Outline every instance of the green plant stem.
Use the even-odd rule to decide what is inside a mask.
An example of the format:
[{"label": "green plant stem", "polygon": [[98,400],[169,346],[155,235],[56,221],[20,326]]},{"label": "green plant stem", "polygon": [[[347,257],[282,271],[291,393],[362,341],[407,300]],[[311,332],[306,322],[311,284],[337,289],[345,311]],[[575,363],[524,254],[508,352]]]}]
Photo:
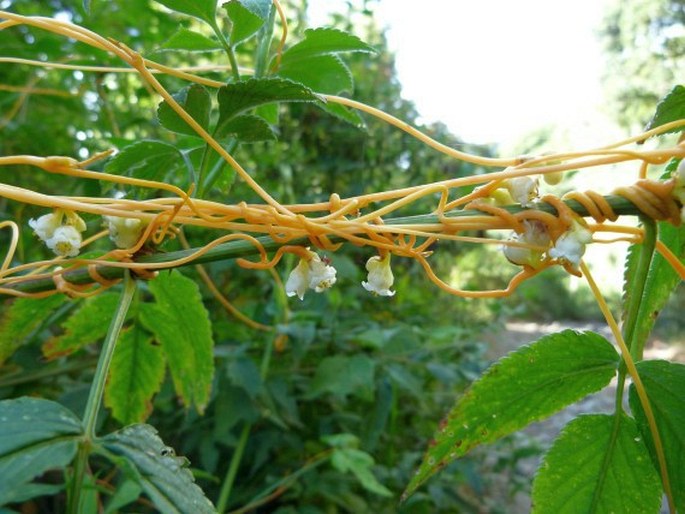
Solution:
[{"label": "green plant stem", "polygon": [[[216,246],[196,259],[183,265],[192,265],[253,255],[258,253],[257,247],[246,241],[233,241]],[[135,262],[155,264],[161,264],[183,258],[195,253],[198,249],[190,249],[171,252],[142,255],[135,258]],[[6,288],[26,293],[34,293],[54,289],[54,280],[50,277],[40,279],[28,280]],[[414,225],[420,224],[429,225],[439,224],[440,220],[437,215],[429,214],[385,219],[384,223],[389,226],[409,224]],[[640,213],[636,206],[623,197],[608,195],[606,199],[618,215],[639,215]],[[87,268],[80,268],[63,273],[63,278],[70,283],[77,284],[88,284],[94,282]],[[125,268],[104,266],[97,266],[96,270],[99,275],[108,280],[114,280],[122,277]],[[461,210],[448,213],[445,217],[451,219],[473,216],[484,216],[483,211],[467,210]],[[256,238],[263,246],[266,251],[273,251],[282,245],[267,236]],[[581,216],[589,216],[587,210],[575,200],[568,200],[564,203]],[[541,203],[534,209],[552,214],[557,214],[556,209],[549,204]],[[525,210],[518,206],[509,206],[504,209],[514,214]],[[287,244],[302,244],[309,241],[306,237],[290,240]],[[341,238],[331,237],[331,242],[338,242]]]},{"label": "green plant stem", "polygon": [[[622,330],[624,339],[634,361],[642,360],[644,344],[635,345],[634,336],[637,323],[640,318],[640,308],[649,271],[655,249],[657,232],[655,222],[641,215],[641,219],[644,229],[644,237],[639,249],[639,254],[637,267],[627,286],[630,292],[629,303],[626,308]],[[622,358],[619,367],[615,407],[617,412],[622,411],[623,396],[627,371],[625,362]]]},{"label": "green plant stem", "polygon": [[227,506],[237,473],[252,427],[252,423],[246,423],[243,427],[235,451],[232,456],[227,473],[224,479],[218,500],[216,505],[218,514],[223,514]]},{"label": "green plant stem", "polygon": [[120,332],[136,289],[136,281],[130,277],[130,273],[127,269],[124,277],[123,290],[103,344],[84,413],[83,422],[84,435],[80,443],[75,463],[68,511],[72,514],[79,514],[82,485],[93,440],[95,439],[95,426],[109,369]]},{"label": "green plant stem", "polygon": [[257,52],[254,77],[257,78],[263,77],[266,73],[268,64],[268,59],[274,27],[276,12],[275,6],[271,5],[268,18],[265,24],[260,31],[259,38],[259,44]]},{"label": "green plant stem", "polygon": [[210,25],[212,29],[219,40],[227,55],[231,66],[231,70],[233,79],[237,81],[240,80],[240,75],[238,65],[233,47],[229,43],[226,39],[224,35],[216,23],[216,21]]}]

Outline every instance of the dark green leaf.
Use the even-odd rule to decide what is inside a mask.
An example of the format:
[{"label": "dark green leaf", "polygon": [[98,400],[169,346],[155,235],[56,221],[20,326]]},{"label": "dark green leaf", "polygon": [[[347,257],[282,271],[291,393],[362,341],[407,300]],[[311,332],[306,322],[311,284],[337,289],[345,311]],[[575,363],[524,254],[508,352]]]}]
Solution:
[{"label": "dark green leaf", "polygon": [[[639,309],[633,335],[633,344],[643,347],[661,310],[675,288],[681,281],[678,274],[659,253],[655,252],[652,259],[644,288],[642,298],[638,299]],[[658,239],[667,247],[682,261],[685,257],[685,225],[676,227],[667,222],[658,222]],[[624,274],[623,311],[624,320],[626,314],[626,310],[632,299],[633,286],[631,280],[635,275],[638,263],[640,245],[630,245]]]},{"label": "dark green leaf", "polygon": [[4,308],[0,320],[0,365],[16,351],[26,340],[60,305],[66,301],[66,297],[62,295],[53,295],[43,299],[21,298],[13,300],[9,306]]},{"label": "dark green leaf", "polygon": [[126,427],[101,439],[100,443],[105,450],[123,458],[136,472],[136,477],[143,490],[156,506],[159,512],[171,514],[192,514],[215,513],[214,507],[194,481],[192,474],[187,468],[187,459],[175,456],[173,449],[166,446],[152,426],[139,424]]},{"label": "dark green leaf", "polygon": [[261,28],[264,23],[265,19],[256,14],[245,6],[240,0],[232,0],[223,5],[232,23],[232,27],[230,37],[230,44],[234,46],[248,39],[255,34]]},{"label": "dark green leaf", "polygon": [[[166,175],[184,164],[181,154],[175,146],[155,140],[143,140],[131,144],[121,149],[105,166],[105,172],[115,174],[125,174],[137,178],[149,180],[162,180]],[[112,187],[108,183],[103,188]]]},{"label": "dark green leaf", "polygon": [[221,50],[221,46],[218,42],[207,37],[197,32],[184,28],[180,28],[177,32],[172,35],[166,42],[161,45],[161,50],[181,50],[195,52],[200,52]]},{"label": "dark green leaf", "polygon": [[195,17],[206,22],[211,25],[215,24],[215,17],[217,0],[155,0],[159,3],[174,11]]},{"label": "dark green leaf", "polygon": [[277,138],[275,133],[271,126],[262,118],[255,115],[248,114],[237,116],[221,126],[221,130],[213,136],[218,140],[229,137],[233,137],[243,142],[248,143],[262,141],[276,140]]},{"label": "dark green leaf", "polygon": [[81,433],[81,422],[72,412],[57,403],[43,399],[26,397],[17,399],[0,401],[0,470],[0,506],[16,501],[25,494],[21,487],[49,469],[59,469],[69,464],[75,455],[77,447],[77,440]]},{"label": "dark green leaf", "polygon": [[442,423],[427,451],[419,470],[410,483],[404,496],[407,496],[432,475],[447,464],[480,444],[489,443],[550,415],[607,385],[616,372],[619,356],[611,344],[597,333],[567,330],[542,338],[511,353],[493,365],[466,391]]},{"label": "dark green leaf", "polygon": [[329,28],[318,28],[305,30],[305,38],[291,47],[283,53],[281,64],[289,63],[299,60],[308,60],[316,56],[339,53],[352,52],[356,52],[375,53],[376,50],[362,41],[358,37],[337,29]]},{"label": "dark green leaf", "polygon": [[222,132],[222,126],[235,117],[255,107],[276,102],[317,102],[321,99],[305,86],[286,79],[272,78],[264,79],[250,79],[229,84],[219,89],[218,96],[220,111],[220,117],[216,132]]},{"label": "dark green leaf", "polygon": [[533,483],[533,514],[607,513],[638,514],[658,513],[661,502],[661,489],[658,476],[650,462],[647,450],[633,419],[623,415],[616,430],[614,416],[604,415],[583,415],[571,421],[565,428],[545,457]]},{"label": "dark green leaf", "polygon": [[351,357],[343,356],[326,357],[319,363],[314,377],[310,386],[310,394],[315,397],[325,393],[330,393],[340,396],[346,396],[350,394],[354,394],[364,399],[370,399],[372,395],[375,363],[372,359],[364,355],[356,355]]},{"label": "dark green leaf", "polygon": [[[208,91],[201,85],[195,84],[185,88],[173,96],[174,98],[186,111],[202,128],[207,129],[209,122],[209,118],[211,106],[211,100]],[[194,136],[198,136],[195,130],[182,119],[171,107],[165,100],[159,104],[157,113],[160,123],[169,130],[175,132]]]},{"label": "dark green leaf", "polygon": [[63,326],[65,332],[61,335],[47,340],[43,345],[42,350],[45,357],[51,359],[71,354],[89,344],[97,342],[106,335],[111,318],[116,309],[119,299],[119,294],[113,293],[104,293],[84,300],[81,306],[67,320]]},{"label": "dark green leaf", "polygon": [[[647,131],[670,122],[678,120],[685,119],[685,86],[677,85],[660,101],[653,117],[647,127]],[[670,130],[664,133],[670,133],[685,131],[685,125]]]},{"label": "dark green leaf", "polygon": [[[636,364],[652,408],[666,459],[669,480],[678,512],[685,512],[685,364],[663,361],[643,361]],[[630,386],[630,406],[649,449],[655,466],[658,466],[653,440],[642,406],[636,393],[634,385]]]},{"label": "dark green leaf", "polygon": [[338,94],[344,91],[353,92],[353,81],[351,73],[339,57],[332,55],[322,55],[313,57],[304,61],[300,60],[283,62],[278,71],[279,75],[305,85],[318,93],[327,94]]},{"label": "dark green leaf", "polygon": [[336,448],[331,455],[331,463],[334,468],[344,473],[351,472],[365,489],[381,496],[392,496],[392,492],[380,483],[372,473],[371,468],[374,464],[373,458],[366,452],[353,448]]},{"label": "dark green leaf", "polygon": [[165,358],[161,347],[152,345],[152,338],[137,325],[122,331],[119,338],[113,358],[105,391],[105,404],[112,409],[112,415],[124,425],[145,421],[152,409],[152,398],[159,390],[164,377],[165,369]]},{"label": "dark green leaf", "polygon": [[210,389],[214,373],[213,342],[208,312],[204,306],[196,283],[175,270],[170,273],[162,273],[154,280],[149,283],[149,288],[157,302],[153,304],[142,304],[141,309],[141,320],[146,328],[155,335],[157,341],[161,344],[167,359],[176,390],[186,406],[194,405],[201,414],[209,399]]}]

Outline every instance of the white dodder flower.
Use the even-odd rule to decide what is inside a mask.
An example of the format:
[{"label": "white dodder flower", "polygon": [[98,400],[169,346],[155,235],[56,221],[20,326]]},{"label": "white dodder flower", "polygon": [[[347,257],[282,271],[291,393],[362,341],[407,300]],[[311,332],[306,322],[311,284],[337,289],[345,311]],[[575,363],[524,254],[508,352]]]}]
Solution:
[{"label": "white dodder flower", "polygon": [[390,253],[383,258],[379,256],[374,256],[368,259],[366,266],[368,273],[367,281],[362,282],[362,286],[368,291],[381,296],[393,296],[396,292],[390,290],[394,281],[394,277],[390,265]]},{"label": "white dodder flower", "polygon": [[33,229],[35,234],[57,255],[65,257],[75,257],[79,252],[82,241],[81,232],[86,231],[86,223],[74,212],[57,209],[53,212],[42,216],[37,219],[29,219],[29,226]]},{"label": "white dodder flower", "polygon": [[51,213],[43,215],[36,219],[30,219],[28,223],[31,228],[33,229],[35,234],[44,242],[53,237],[54,231],[62,225],[63,211],[57,210]]},{"label": "white dodder flower", "polygon": [[107,223],[110,238],[118,248],[129,248],[135,245],[143,232],[145,225],[140,219],[105,215],[103,217]]},{"label": "white dodder flower", "polygon": [[561,235],[555,242],[554,246],[549,252],[550,257],[559,259],[568,263],[577,269],[581,259],[585,252],[586,244],[592,242],[592,232],[576,221],[574,221],[572,227],[566,232]]},{"label": "white dodder flower", "polygon": [[62,225],[55,230],[51,238],[45,241],[47,247],[53,251],[57,255],[65,257],[74,257],[78,255],[82,241],[81,233],[73,225]]},{"label": "white dodder flower", "polygon": [[521,265],[527,265],[537,269],[543,262],[543,256],[550,243],[550,238],[546,226],[542,223],[535,220],[522,222],[525,229],[522,234],[516,234],[510,240],[544,248],[546,250],[535,250],[530,248],[508,245],[503,245],[503,251],[506,258],[514,264]]},{"label": "white dodder flower", "polygon": [[515,201],[524,207],[528,207],[532,206],[532,202],[538,197],[538,187],[539,183],[537,178],[534,179],[528,176],[522,176],[509,179],[505,181],[505,186]]},{"label": "white dodder flower", "polygon": [[289,297],[297,295],[302,301],[307,288],[312,289],[316,292],[319,293],[331,287],[336,281],[336,269],[325,262],[314,252],[307,250],[308,254],[306,258],[301,258],[299,263],[291,272],[285,285],[286,293]]}]

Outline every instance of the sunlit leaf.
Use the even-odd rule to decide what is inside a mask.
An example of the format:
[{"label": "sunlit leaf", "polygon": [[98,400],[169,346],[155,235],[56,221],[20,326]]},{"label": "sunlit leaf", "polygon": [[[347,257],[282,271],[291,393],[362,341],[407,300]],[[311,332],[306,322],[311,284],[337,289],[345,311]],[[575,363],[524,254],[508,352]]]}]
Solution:
[{"label": "sunlit leaf", "polygon": [[263,20],[267,19],[272,8],[273,2],[272,0],[240,0],[240,3],[251,12],[259,17]]},{"label": "sunlit leaf", "polygon": [[353,52],[376,53],[375,49],[362,41],[357,37],[341,30],[330,28],[305,29],[304,39],[291,47],[284,52],[282,58],[283,63],[299,60],[308,60],[316,56],[339,53]]},{"label": "sunlit leaf", "polygon": [[75,456],[78,438],[81,434],[81,422],[72,412],[55,402],[43,399],[26,397],[17,399],[0,401],[0,478],[0,506],[16,501],[26,494],[22,486],[50,469],[60,469],[69,464]]},{"label": "sunlit leaf", "polygon": [[203,412],[208,400],[214,372],[213,341],[208,312],[203,304],[197,284],[174,269],[171,273],[162,273],[154,280],[149,283],[149,289],[156,299],[155,303],[141,305],[141,320],[146,328],[155,335],[156,340],[162,345],[176,390],[186,406],[194,405],[199,412]]},{"label": "sunlit leaf", "polygon": [[67,320],[63,325],[64,333],[48,340],[43,344],[42,350],[45,357],[51,359],[71,354],[89,344],[97,342],[106,335],[111,319],[119,301],[119,294],[113,293],[104,293],[84,300],[82,304]]},{"label": "sunlit leaf", "polygon": [[223,5],[232,23],[232,27],[230,35],[230,45],[237,45],[255,35],[264,23],[265,19],[246,7],[241,0],[231,0]]},{"label": "sunlit leaf", "polygon": [[661,502],[661,488],[658,476],[650,461],[647,449],[633,419],[622,414],[619,425],[615,426],[615,417],[608,415],[583,415],[571,421],[563,430],[545,457],[533,483],[532,501],[534,514],[568,514],[584,512],[599,514],[624,513],[645,514],[658,513]]},{"label": "sunlit leaf", "polygon": [[165,50],[181,50],[193,52],[201,52],[221,50],[221,46],[218,42],[207,37],[197,32],[184,28],[180,28],[177,32],[172,35],[166,42],[161,45],[160,49]]},{"label": "sunlit leaf", "polygon": [[338,94],[344,91],[353,92],[353,81],[351,72],[339,57],[331,55],[321,55],[305,60],[287,61],[282,63],[278,70],[279,75],[301,83],[309,87],[316,92],[326,94]]},{"label": "sunlit leaf", "polygon": [[[651,405],[664,451],[671,488],[678,512],[685,512],[685,365],[666,361],[643,361],[636,364]],[[653,440],[642,406],[636,393],[634,385],[630,386],[630,405],[639,427],[652,456],[654,467],[658,466]]]},{"label": "sunlit leaf", "polygon": [[[653,117],[647,127],[647,131],[673,121],[685,119],[685,86],[681,85],[676,85],[659,103]],[[685,131],[685,125],[683,125],[664,132],[665,134],[670,133]]]},{"label": "sunlit leaf", "polygon": [[152,426],[140,424],[130,426],[101,438],[99,444],[108,452],[122,458],[115,463],[129,467],[129,478],[137,481],[159,512],[171,514],[207,514],[216,512],[214,507],[194,481],[192,473],[187,469],[188,463],[187,459],[176,456],[174,450],[163,443]]},{"label": "sunlit leaf", "polygon": [[461,397],[442,423],[429,447],[418,471],[409,484],[404,496],[407,496],[432,475],[453,460],[479,445],[489,443],[550,415],[607,385],[616,372],[619,356],[611,344],[597,333],[567,330],[542,338],[509,354],[489,368]]},{"label": "sunlit leaf", "polygon": [[0,320],[0,365],[16,351],[46,320],[57,308],[68,299],[62,295],[54,295],[42,299],[24,298],[14,299],[11,303],[6,301]]},{"label": "sunlit leaf", "polygon": [[217,0],[154,0],[174,11],[195,17],[208,23],[211,25],[215,23],[215,17]]},{"label": "sunlit leaf", "polygon": [[222,131],[225,124],[238,115],[242,114],[251,109],[259,106],[277,102],[317,102],[321,99],[305,86],[286,79],[274,78],[250,79],[229,84],[220,88],[218,92],[218,98],[220,110],[220,118],[216,131]]},{"label": "sunlit leaf", "polygon": [[[202,128],[207,129],[209,124],[209,117],[211,106],[211,100],[208,91],[201,85],[194,84],[183,89],[178,93],[172,96],[179,104]],[[174,132],[195,136],[197,136],[196,131],[177,114],[165,100],[159,104],[157,115],[160,122],[165,128]]]},{"label": "sunlit leaf", "polygon": [[165,374],[165,358],[161,347],[152,345],[152,338],[137,325],[121,332],[112,361],[105,391],[105,404],[112,409],[112,415],[124,425],[145,421],[152,409],[152,398],[159,390]]},{"label": "sunlit leaf", "polygon": [[392,496],[392,492],[377,480],[371,469],[374,464],[373,458],[367,453],[361,450],[353,448],[336,448],[331,455],[331,463],[334,468],[344,473],[351,472],[365,489],[375,494],[387,497]]}]

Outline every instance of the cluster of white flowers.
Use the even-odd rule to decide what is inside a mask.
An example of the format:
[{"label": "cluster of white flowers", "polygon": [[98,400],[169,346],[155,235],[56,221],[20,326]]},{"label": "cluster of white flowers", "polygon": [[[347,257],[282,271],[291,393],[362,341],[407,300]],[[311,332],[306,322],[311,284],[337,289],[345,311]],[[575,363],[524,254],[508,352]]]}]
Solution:
[{"label": "cluster of white flowers", "polygon": [[685,222],[685,159],[682,159],[679,164],[677,169],[673,175],[675,179],[675,186],[673,192],[676,199],[680,202],[681,206],[681,219],[684,224]]},{"label": "cluster of white flowers", "polygon": [[525,229],[522,234],[516,234],[509,240],[543,248],[542,250],[533,250],[535,249],[520,246],[504,245],[503,250],[505,257],[514,264],[531,266],[535,269],[539,268],[543,262],[545,253],[550,244],[550,238],[546,226],[541,222],[534,220],[522,222]]},{"label": "cluster of white flowers", "polygon": [[103,216],[108,228],[110,238],[118,248],[129,248],[135,245],[138,241],[146,225],[140,219],[132,218],[127,218],[115,216]]},{"label": "cluster of white flowers", "polygon": [[285,285],[286,292],[288,296],[292,296],[296,295],[302,300],[307,289],[312,289],[316,292],[319,293],[331,287],[336,281],[336,269],[324,261],[314,252],[307,250],[307,256],[300,259],[300,261],[290,274]]},{"label": "cluster of white flowers", "polygon": [[[291,272],[285,284],[286,294],[290,297],[297,295],[302,301],[306,291],[310,289],[320,293],[333,286],[336,281],[336,269],[314,252],[307,250],[307,256],[301,257],[298,264]],[[368,272],[368,281],[362,282],[363,287],[368,291],[381,296],[392,296],[396,293],[390,290],[393,284],[394,279],[390,266],[390,254],[384,257],[374,256],[367,261],[366,268]]]},{"label": "cluster of white flowers", "polygon": [[547,258],[557,259],[560,263],[571,266],[574,270],[578,270],[580,261],[586,250],[586,245],[592,242],[592,232],[580,221],[574,220],[571,227],[557,238],[550,248],[551,240],[547,228],[542,222],[532,220],[523,222],[525,230],[522,234],[516,234],[509,240],[537,247],[537,249],[522,246],[508,245],[503,245],[503,252],[507,259],[514,264],[521,265],[526,265],[536,269],[540,268]]},{"label": "cluster of white flowers", "polygon": [[73,257],[78,256],[82,242],[82,238],[81,233],[86,230],[86,224],[76,213],[69,211],[64,211],[57,208],[54,212],[42,216],[36,219],[29,219],[29,226],[33,229],[35,234],[44,242],[49,249],[53,251],[56,255],[64,257]]},{"label": "cluster of white flowers", "polygon": [[586,244],[592,243],[592,232],[577,221],[573,221],[572,227],[558,238],[555,242],[554,246],[549,252],[550,257],[559,259],[561,261],[567,263],[577,270],[581,259],[585,252]]}]

